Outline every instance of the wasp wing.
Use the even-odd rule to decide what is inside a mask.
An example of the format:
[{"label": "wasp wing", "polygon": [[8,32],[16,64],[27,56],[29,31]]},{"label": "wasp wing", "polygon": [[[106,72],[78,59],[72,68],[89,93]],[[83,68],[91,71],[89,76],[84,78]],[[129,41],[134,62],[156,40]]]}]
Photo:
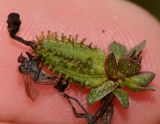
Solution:
[{"label": "wasp wing", "polygon": [[24,80],[26,93],[29,98],[34,101],[35,100],[36,100],[39,95],[39,91],[33,86],[34,80],[32,80],[31,76],[27,75],[24,75]]}]

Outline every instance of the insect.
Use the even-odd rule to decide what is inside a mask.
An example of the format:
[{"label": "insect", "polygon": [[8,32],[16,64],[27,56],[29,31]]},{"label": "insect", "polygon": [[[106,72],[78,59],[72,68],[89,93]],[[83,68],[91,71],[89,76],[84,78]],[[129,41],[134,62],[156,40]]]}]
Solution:
[{"label": "insect", "polygon": [[[18,58],[19,66],[19,71],[27,77],[27,79],[25,82],[26,93],[32,100],[36,99],[38,95],[38,91],[33,87],[28,78],[38,84],[48,85],[52,85],[58,90],[59,90],[63,97],[67,99],[71,106],[76,117],[79,118],[85,118],[89,124],[94,124],[99,123],[106,124],[110,124],[114,106],[113,106],[112,102],[115,97],[119,100],[123,107],[127,108],[129,106],[128,93],[122,88],[127,87],[134,91],[150,90],[154,90],[156,89],[148,84],[154,79],[154,73],[150,72],[141,72],[140,69],[141,69],[142,51],[145,45],[145,40],[129,51],[128,51],[126,47],[119,43],[113,42],[109,47],[109,53],[107,56],[101,49],[92,47],[90,43],[89,45],[84,44],[84,39],[78,42],[78,34],[74,37],[70,35],[71,36],[67,37],[63,33],[60,38],[57,33],[53,33],[49,32],[46,36],[43,32],[40,36],[38,36],[36,41],[27,41],[20,37],[15,34],[19,31],[21,22],[19,14],[15,13],[11,13],[8,17],[7,24],[8,22],[8,30],[11,37],[12,38],[32,48],[32,52],[26,52],[28,58],[21,54]],[[86,87],[90,89],[87,99],[88,104],[93,104],[98,101],[101,101],[101,105],[94,114],[90,114],[76,98],[70,96],[64,92],[71,81],[81,86]],[[72,100],[76,102],[80,107],[84,113],[79,113],[73,105]],[[51,74],[47,73],[48,72],[43,69],[43,65],[53,72]]]}]

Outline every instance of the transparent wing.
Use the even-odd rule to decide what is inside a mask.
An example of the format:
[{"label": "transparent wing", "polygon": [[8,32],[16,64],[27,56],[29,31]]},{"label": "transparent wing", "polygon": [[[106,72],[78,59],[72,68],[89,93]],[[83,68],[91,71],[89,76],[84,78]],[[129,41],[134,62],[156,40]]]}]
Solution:
[{"label": "transparent wing", "polygon": [[25,74],[24,76],[24,80],[26,93],[29,98],[34,101],[35,100],[36,100],[39,95],[39,91],[33,86],[34,81],[31,79],[31,76]]}]

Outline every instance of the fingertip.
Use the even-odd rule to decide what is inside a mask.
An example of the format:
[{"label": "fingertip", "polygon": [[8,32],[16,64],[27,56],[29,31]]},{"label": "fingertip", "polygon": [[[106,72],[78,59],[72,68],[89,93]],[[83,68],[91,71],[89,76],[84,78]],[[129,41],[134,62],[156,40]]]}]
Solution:
[{"label": "fingertip", "polygon": [[[75,1],[73,0],[69,2],[61,0],[57,1],[55,0],[53,4],[48,0],[40,2],[38,0],[30,2],[30,4],[21,2],[13,4],[9,4],[9,7],[5,11],[9,12],[18,9],[22,16],[23,24],[21,32],[19,34],[27,39],[31,38],[31,39],[43,30],[45,31],[50,30],[60,32],[64,32],[68,35],[69,34],[79,34],[81,38],[86,37],[88,39],[87,43],[91,42],[95,45],[107,52],[107,48],[109,44],[113,41],[121,42],[126,45],[130,48],[134,46],[139,42],[146,40],[148,41],[145,50],[145,54],[143,64],[145,65],[143,69],[146,70],[150,69],[155,72],[159,74],[160,68],[157,68],[158,62],[159,64],[160,54],[157,54],[159,50],[159,45],[158,45],[160,38],[159,34],[160,32],[159,23],[151,16],[143,10],[127,1],[108,1],[104,0],[100,1],[94,0]],[[35,112],[34,115],[38,118],[43,117],[43,112],[52,111],[54,113],[51,109],[45,106],[48,104],[50,108],[54,104],[54,108],[57,112],[52,119],[52,115],[46,115],[46,118],[53,122],[64,123],[65,121],[69,123],[74,123],[76,118],[70,113],[72,112],[71,108],[64,108],[64,102],[60,100],[60,101],[49,100],[42,103],[39,107],[39,113]],[[141,104],[147,101],[130,100],[132,101],[131,109],[125,110],[125,114],[126,113],[123,117],[123,112],[121,113],[115,112],[114,121],[113,123],[117,124],[128,123],[142,123],[146,122],[143,117],[148,118],[149,114],[140,115],[141,113],[138,109],[142,107],[140,110],[147,109],[149,106],[155,104],[152,102],[149,104]],[[82,96],[79,91],[71,91],[71,95],[72,94],[81,100],[84,100],[86,96],[86,93]],[[18,53],[24,49],[19,49],[20,46],[18,45],[10,50],[10,52],[17,50],[14,54],[10,54],[10,56],[17,56],[17,52]],[[154,111],[150,106],[149,110],[154,113],[156,108],[159,101],[156,101],[156,106],[154,106]],[[26,117],[31,117],[32,110],[25,113]],[[13,72],[10,74],[15,77],[17,73]],[[70,121],[67,116],[69,111]],[[35,13],[35,5],[38,7]],[[40,113],[42,113],[40,117],[36,116]],[[154,94],[153,97],[158,96],[158,94]],[[58,96],[54,96],[51,98],[60,97]],[[60,116],[63,112],[64,117]],[[13,81],[6,79],[10,82],[14,82]],[[9,61],[11,62],[14,60],[10,59]],[[65,106],[70,107],[66,105],[68,103],[65,103]],[[128,119],[124,120],[126,116]],[[134,116],[136,119],[131,118]],[[143,111],[147,113],[147,110]],[[52,120],[53,118],[58,120]],[[46,122],[45,118],[43,121]],[[4,2],[7,7],[6,2]],[[136,108],[133,112],[132,110]],[[139,113],[136,115],[137,111]],[[26,120],[21,120],[22,122]],[[3,24],[7,22],[5,21]],[[6,35],[2,37],[6,37]],[[87,103],[83,101],[86,104]],[[58,106],[58,108],[55,107]],[[63,118],[63,120],[60,119]],[[78,123],[78,121],[75,122]]]}]

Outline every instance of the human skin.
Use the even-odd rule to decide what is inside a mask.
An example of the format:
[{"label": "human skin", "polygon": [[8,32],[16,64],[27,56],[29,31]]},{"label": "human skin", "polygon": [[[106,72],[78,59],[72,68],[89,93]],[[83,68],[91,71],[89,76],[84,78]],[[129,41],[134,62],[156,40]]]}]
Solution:
[{"label": "human skin", "polygon": [[[156,91],[150,92],[152,91],[135,93],[128,90],[130,98],[130,105],[128,109],[123,108],[116,99],[114,102],[115,108],[111,124],[160,124],[160,112],[159,108],[160,104],[160,93],[159,91],[160,87],[159,83],[160,79],[160,69],[159,65],[160,57],[159,51],[160,45],[159,43],[160,39],[160,24],[150,15],[139,7],[126,1],[118,0],[51,0],[18,0],[14,1],[6,0],[1,0],[0,5],[0,59],[0,80],[1,78],[0,87],[0,120],[1,124],[57,124],[79,124],[86,123],[84,119],[76,119],[71,108],[66,99],[63,98],[58,91],[51,86],[37,86],[40,92],[38,99],[34,102],[27,97],[25,92],[23,75],[18,72],[18,65],[17,58],[21,52],[24,53],[29,50],[29,48],[17,42],[9,37],[7,29],[7,24],[6,22],[8,14],[12,12],[18,12],[22,21],[21,30],[16,34],[28,40],[32,40],[42,31],[49,31],[68,34],[78,34],[80,38],[78,39],[87,38],[86,44],[91,42],[99,48],[103,49],[107,53],[108,46],[112,41],[116,41],[126,45],[129,49],[144,40],[148,40],[143,53],[142,70],[145,71],[152,71],[157,75],[151,84],[156,87]],[[89,107],[86,102],[86,98],[88,91],[72,85],[65,91],[72,96],[80,100],[84,106],[90,111],[95,111],[97,106]]]}]

